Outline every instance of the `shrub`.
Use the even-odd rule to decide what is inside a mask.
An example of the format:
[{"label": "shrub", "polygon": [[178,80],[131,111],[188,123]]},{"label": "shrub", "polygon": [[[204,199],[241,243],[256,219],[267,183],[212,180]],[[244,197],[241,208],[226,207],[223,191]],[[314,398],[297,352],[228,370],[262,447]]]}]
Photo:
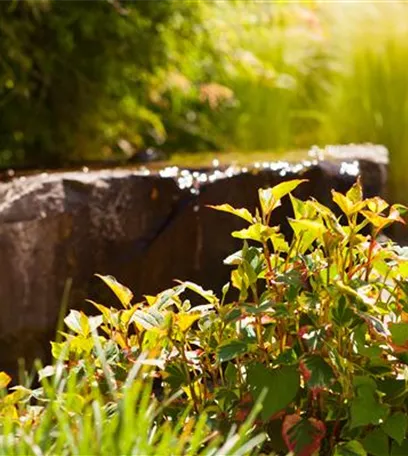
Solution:
[{"label": "shrub", "polygon": [[[5,1],[0,4],[0,52],[2,61],[0,67],[0,165],[25,163],[32,166],[62,164],[68,160],[105,157],[121,138],[138,147],[144,142],[164,140],[164,128],[161,117],[151,110],[149,94],[156,86],[158,77],[179,57],[177,53],[186,41],[194,42],[195,28],[199,28],[201,7],[183,2],[125,2],[105,0],[93,3],[46,0],[37,1]],[[177,44],[173,38],[178,35]]]},{"label": "shrub", "polygon": [[[52,343],[52,352],[58,363],[39,372],[45,383],[65,378],[54,400],[70,401],[78,407],[90,406],[95,390],[103,403],[117,409],[124,386],[131,384],[133,369],[141,369],[144,378],[153,378],[153,397],[163,401],[158,416],[161,422],[185,422],[187,416],[206,427],[207,431],[226,435],[247,420],[255,403],[262,406],[250,432],[268,434],[261,450],[283,454],[293,451],[295,455],[372,455],[405,454],[408,447],[407,428],[408,303],[407,298],[408,257],[406,250],[380,237],[382,230],[395,222],[402,222],[403,205],[390,206],[379,197],[364,199],[359,181],[344,195],[333,191],[333,200],[339,208],[340,216],[313,199],[301,201],[292,195],[303,180],[292,180],[259,191],[260,208],[255,213],[225,205],[212,207],[243,219],[249,226],[231,235],[243,240],[243,247],[224,261],[232,267],[231,282],[224,286],[220,297],[191,282],[179,282],[172,288],[134,304],[131,291],[109,276],[100,276],[121,302],[120,309],[93,303],[99,314],[91,318],[73,309],[64,320],[70,333],[63,333],[64,341]],[[277,226],[270,226],[271,213],[289,196],[293,207],[293,218],[288,219],[294,235],[287,240]],[[24,425],[24,404],[14,411],[20,427]],[[167,403],[164,399],[175,395],[176,399]],[[246,436],[251,424],[246,424],[243,429]],[[79,381],[80,389],[70,389]]]}]

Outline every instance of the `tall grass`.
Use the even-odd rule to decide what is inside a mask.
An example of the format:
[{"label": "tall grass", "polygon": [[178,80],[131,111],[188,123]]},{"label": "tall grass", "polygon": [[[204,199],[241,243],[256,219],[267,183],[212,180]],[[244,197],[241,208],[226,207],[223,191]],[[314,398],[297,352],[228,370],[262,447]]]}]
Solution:
[{"label": "tall grass", "polygon": [[244,150],[283,150],[309,147],[314,144],[362,142],[382,143],[391,151],[390,180],[391,197],[399,201],[408,202],[408,196],[402,191],[408,160],[408,10],[407,2],[262,2],[215,2],[213,19],[210,26],[214,40],[218,43],[223,71],[217,75],[220,82],[233,90],[235,101],[234,107],[220,112],[214,126],[214,133],[225,148]]},{"label": "tall grass", "polygon": [[[7,396],[0,397],[0,454],[14,456],[89,455],[143,455],[228,456],[240,456],[256,453],[256,449],[264,439],[263,435],[251,436],[251,428],[257,412],[253,412],[239,430],[233,429],[227,436],[209,432],[208,421],[210,417],[204,413],[197,419],[192,417],[188,408],[172,421],[161,419],[163,408],[171,406],[173,398],[164,399],[160,402],[153,398],[151,382],[145,378],[141,364],[136,362],[120,389],[110,388],[110,394],[106,393],[107,384],[94,382],[89,390],[89,379],[97,374],[94,366],[84,364],[82,374],[72,369],[68,375],[62,361],[40,371],[41,386],[34,390],[20,386]],[[112,385],[116,385],[116,380],[111,372],[106,372]]]},{"label": "tall grass", "polygon": [[337,50],[336,59],[339,63],[333,82],[332,96],[328,100],[327,114],[321,138],[327,142],[371,142],[383,144],[388,147],[391,154],[390,173],[390,191],[393,199],[407,203],[408,196],[404,190],[408,165],[408,24],[408,3],[396,3],[369,5],[349,4],[343,10],[343,16],[339,10],[331,11],[338,14],[339,27],[334,34],[335,40],[341,44]]}]

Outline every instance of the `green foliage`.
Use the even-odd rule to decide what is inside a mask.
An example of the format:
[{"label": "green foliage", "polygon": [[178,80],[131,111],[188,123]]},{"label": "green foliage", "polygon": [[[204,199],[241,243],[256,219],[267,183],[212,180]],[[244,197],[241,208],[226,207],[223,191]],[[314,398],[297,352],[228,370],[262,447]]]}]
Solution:
[{"label": "green foliage", "polygon": [[[200,21],[200,5],[192,6],[184,2],[125,2],[105,0],[98,2],[62,2],[54,0],[28,1],[1,1],[0,10],[0,52],[2,61],[0,68],[0,163],[21,162],[36,164],[60,163],[67,159],[101,157],[111,154],[118,140],[124,139],[136,146],[151,142],[163,142],[165,133],[163,122],[151,106],[150,93],[156,89],[163,72],[167,71],[170,63],[182,50],[184,40],[194,40],[194,28]],[[177,44],[170,40],[173,35],[178,37]]]},{"label": "green foliage", "polygon": [[[57,363],[40,371],[43,387],[40,393],[19,387],[2,399],[3,426],[15,437],[22,433],[33,406],[40,417],[19,442],[42,442],[46,449],[78,448],[88,426],[92,427],[96,416],[106,417],[106,427],[127,426],[128,418],[121,418],[126,408],[122,403],[141,379],[151,385],[148,396],[140,395],[140,401],[153,402],[154,418],[142,429],[151,429],[152,423],[167,427],[172,422],[171,438],[180,439],[180,454],[193,454],[192,447],[207,452],[215,442],[202,436],[228,435],[239,425],[241,439],[251,439],[253,435],[267,435],[262,451],[293,451],[296,456],[328,455],[349,456],[402,454],[407,442],[407,422],[408,390],[406,382],[408,339],[406,332],[408,305],[406,281],[408,263],[400,248],[391,242],[381,242],[379,236],[384,227],[402,220],[399,214],[405,209],[399,205],[390,206],[379,197],[364,200],[359,180],[344,196],[333,191],[333,200],[339,207],[338,214],[313,199],[302,201],[290,195],[303,181],[295,180],[259,191],[259,208],[255,213],[225,205],[213,207],[245,220],[249,227],[237,233],[244,240],[242,249],[225,260],[231,268],[231,283],[224,287],[221,298],[191,282],[180,282],[174,287],[135,303],[131,291],[108,276],[99,276],[115,293],[122,305],[118,308],[93,303],[99,314],[91,317],[72,309],[64,321],[70,332],[63,332],[63,341],[51,344]],[[293,235],[286,240],[277,226],[270,226],[271,214],[289,194],[293,209]],[[70,415],[81,414],[77,432],[74,424],[63,424],[70,437],[60,441],[62,426],[58,416],[65,416],[66,407]],[[43,423],[52,417],[56,430],[43,442]],[[197,431],[197,436],[182,439],[190,425]],[[150,447],[161,448],[160,432]],[[10,379],[3,373],[0,381],[4,388]],[[261,409],[255,421],[253,407]]]}]

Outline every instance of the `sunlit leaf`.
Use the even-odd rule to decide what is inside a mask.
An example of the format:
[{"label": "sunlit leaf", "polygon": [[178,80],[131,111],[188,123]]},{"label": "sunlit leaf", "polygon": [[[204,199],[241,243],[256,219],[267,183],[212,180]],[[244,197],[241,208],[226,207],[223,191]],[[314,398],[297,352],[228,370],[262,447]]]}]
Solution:
[{"label": "sunlit leaf", "polygon": [[4,372],[0,372],[0,389],[2,389],[6,388],[11,381],[11,377],[7,374]]},{"label": "sunlit leaf", "polygon": [[228,204],[223,204],[221,205],[208,205],[207,207],[220,211],[229,213],[239,217],[245,220],[250,223],[254,222],[253,221],[253,217],[251,213],[246,209],[245,208],[241,208],[237,209]]},{"label": "sunlit leaf", "polygon": [[125,308],[129,306],[133,297],[133,293],[126,287],[118,282],[114,277],[108,275],[104,275],[96,274],[96,276],[103,280],[106,285],[110,288],[117,297],[121,303]]},{"label": "sunlit leaf", "polygon": [[363,191],[360,177],[358,177],[357,180],[347,192],[346,195],[347,199],[353,203],[354,204],[361,202],[363,198]]},{"label": "sunlit leaf", "polygon": [[65,317],[64,321],[67,327],[72,331],[78,334],[82,334],[82,328],[83,320],[81,323],[81,313],[86,319],[86,315],[76,310],[70,310],[70,312],[67,317]]},{"label": "sunlit leaf", "polygon": [[296,179],[293,180],[282,182],[271,188],[265,189],[259,189],[258,193],[262,211],[264,215],[267,215],[280,205],[280,200],[298,187],[302,183],[307,181],[303,179]]},{"label": "sunlit leaf", "polygon": [[237,231],[232,232],[232,236],[236,238],[253,240],[261,243],[267,240],[276,233],[277,229],[275,227],[271,227],[264,225],[260,223],[255,223],[248,228]]},{"label": "sunlit leaf", "polygon": [[182,332],[186,332],[192,325],[197,320],[202,316],[198,313],[183,313],[179,312],[175,317],[176,317],[176,321],[179,328]]}]

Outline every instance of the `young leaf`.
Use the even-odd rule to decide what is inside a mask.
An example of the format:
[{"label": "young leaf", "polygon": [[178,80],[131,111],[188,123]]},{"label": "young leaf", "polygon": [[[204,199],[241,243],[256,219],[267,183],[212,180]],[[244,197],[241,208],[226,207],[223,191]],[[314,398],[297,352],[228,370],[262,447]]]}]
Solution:
[{"label": "young leaf", "polygon": [[250,223],[254,222],[253,221],[253,217],[251,213],[246,209],[245,208],[241,208],[237,209],[228,204],[223,204],[221,205],[207,205],[207,207],[220,211],[229,213],[239,217],[245,220]]},{"label": "young leaf", "polygon": [[265,216],[269,215],[274,209],[280,205],[280,200],[285,196],[297,188],[302,182],[306,182],[306,180],[295,179],[295,180],[286,181],[276,185],[272,188],[264,189],[259,189],[258,193],[262,211]]},{"label": "young leaf", "polygon": [[275,227],[271,227],[264,225],[260,223],[256,223],[247,228],[237,231],[232,232],[232,236],[236,238],[243,239],[248,239],[263,243],[276,233],[277,229]]},{"label": "young leaf", "polygon": [[333,201],[337,204],[344,214],[349,217],[353,212],[353,203],[344,195],[340,193],[333,190],[332,191],[332,197]]},{"label": "young leaf", "polygon": [[70,310],[70,312],[67,317],[65,317],[64,321],[67,327],[72,331],[78,334],[82,333],[83,320],[81,323],[81,315],[85,316],[86,319],[86,315],[76,310]]},{"label": "young leaf", "polygon": [[6,388],[11,381],[11,377],[7,374],[4,372],[0,372],[0,389],[2,389]]},{"label": "young leaf", "polygon": [[176,315],[176,321],[179,328],[182,332],[185,332],[191,327],[194,322],[198,320],[201,316],[199,313],[187,313],[181,312],[177,314]]},{"label": "young leaf", "polygon": [[295,398],[300,386],[300,378],[296,367],[292,366],[285,366],[271,370],[259,363],[254,363],[248,366],[247,379],[249,388],[257,400],[263,390],[266,390],[266,394],[263,400],[263,407],[261,413],[262,420],[267,420],[276,413],[287,407]]},{"label": "young leaf", "polygon": [[94,274],[98,277],[110,288],[117,297],[123,306],[126,308],[129,306],[131,301],[133,297],[133,293],[126,287],[121,284],[113,277],[109,275]]},{"label": "young leaf", "polygon": [[354,204],[361,202],[363,198],[363,193],[360,176],[359,178],[358,176],[357,180],[347,192],[346,197]]}]

